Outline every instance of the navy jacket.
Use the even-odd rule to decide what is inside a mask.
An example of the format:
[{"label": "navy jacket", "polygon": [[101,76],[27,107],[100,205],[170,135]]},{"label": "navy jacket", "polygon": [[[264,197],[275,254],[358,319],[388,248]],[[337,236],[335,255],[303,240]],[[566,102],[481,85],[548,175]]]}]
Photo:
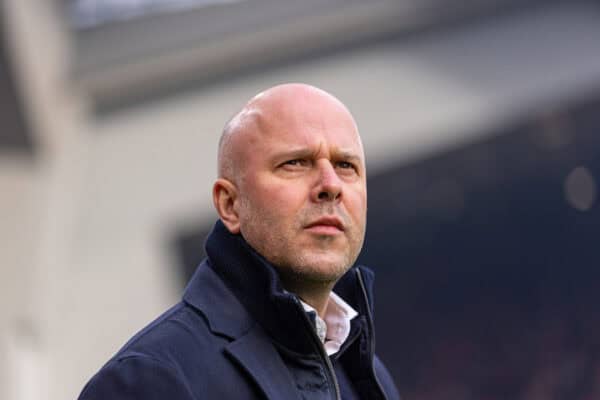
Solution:
[{"label": "navy jacket", "polygon": [[398,400],[399,396],[389,374],[374,353],[371,286],[373,277],[370,271],[361,267],[353,267],[338,283],[333,290],[359,312],[359,316],[353,319],[349,338],[339,352],[331,357],[326,356],[308,316],[296,296],[283,290],[274,268],[245,242],[241,236],[230,234],[221,222],[217,222],[206,244],[208,257],[198,268],[185,291],[183,300],[137,334],[90,380],[81,393],[79,400],[135,400],[268,399],[272,400],[329,399]]}]

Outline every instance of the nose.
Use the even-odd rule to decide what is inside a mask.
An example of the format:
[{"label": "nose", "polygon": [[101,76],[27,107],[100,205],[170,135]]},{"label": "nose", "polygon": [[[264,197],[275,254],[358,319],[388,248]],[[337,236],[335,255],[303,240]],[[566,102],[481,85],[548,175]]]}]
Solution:
[{"label": "nose", "polygon": [[328,202],[337,201],[341,198],[342,192],[342,183],[332,164],[328,161],[324,161],[319,165],[318,172],[318,180],[313,190],[313,201],[318,202]]}]

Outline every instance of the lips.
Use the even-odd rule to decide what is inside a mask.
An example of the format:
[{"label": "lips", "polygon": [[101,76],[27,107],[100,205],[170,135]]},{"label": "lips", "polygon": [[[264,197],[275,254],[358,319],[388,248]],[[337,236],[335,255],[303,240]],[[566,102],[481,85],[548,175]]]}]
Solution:
[{"label": "lips", "polygon": [[343,231],[345,230],[343,222],[339,218],[335,217],[322,217],[308,224],[305,228],[310,230],[317,231],[330,232]]}]

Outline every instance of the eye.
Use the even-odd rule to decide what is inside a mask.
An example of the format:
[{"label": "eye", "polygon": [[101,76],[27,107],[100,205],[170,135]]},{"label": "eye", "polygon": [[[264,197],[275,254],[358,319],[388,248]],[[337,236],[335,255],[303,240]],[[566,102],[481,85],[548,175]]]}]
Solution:
[{"label": "eye", "polygon": [[290,170],[296,170],[298,169],[307,167],[309,163],[308,160],[304,159],[291,159],[282,163],[279,167]]},{"label": "eye", "polygon": [[300,165],[305,165],[305,160],[299,159],[292,159],[294,160],[289,160],[284,163],[284,165],[291,165],[295,166]]},{"label": "eye", "polygon": [[352,168],[353,169],[355,168],[353,164],[349,162],[345,161],[342,161],[337,163],[337,166],[341,168],[346,169]]},{"label": "eye", "polygon": [[350,162],[346,161],[340,161],[336,163],[336,168],[342,169],[343,170],[347,170],[347,172],[356,172],[358,171],[356,165]]}]

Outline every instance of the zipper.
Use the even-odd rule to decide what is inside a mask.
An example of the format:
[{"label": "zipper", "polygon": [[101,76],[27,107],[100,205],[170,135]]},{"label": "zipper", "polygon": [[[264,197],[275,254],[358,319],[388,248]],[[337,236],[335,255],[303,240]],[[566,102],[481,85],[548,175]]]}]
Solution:
[{"label": "zipper", "polygon": [[367,305],[366,310],[367,320],[369,325],[370,335],[369,334],[370,340],[369,347],[370,367],[371,373],[375,381],[376,385],[380,392],[383,400],[388,399],[377,376],[374,367],[374,362],[373,362],[375,343],[374,328],[374,324],[371,312],[371,308],[368,299],[367,293],[363,279],[360,271],[357,267],[356,272],[358,279],[363,295],[365,302]]},{"label": "zipper", "polygon": [[341,397],[339,385],[333,366],[329,357],[326,353],[324,346],[320,339],[318,337],[313,326],[308,317],[304,309],[300,303],[298,298],[294,297],[298,309],[301,313],[304,319],[306,325],[309,327],[313,341],[317,348],[321,357],[325,362],[327,370],[334,385],[335,395],[335,400],[342,400]]}]

